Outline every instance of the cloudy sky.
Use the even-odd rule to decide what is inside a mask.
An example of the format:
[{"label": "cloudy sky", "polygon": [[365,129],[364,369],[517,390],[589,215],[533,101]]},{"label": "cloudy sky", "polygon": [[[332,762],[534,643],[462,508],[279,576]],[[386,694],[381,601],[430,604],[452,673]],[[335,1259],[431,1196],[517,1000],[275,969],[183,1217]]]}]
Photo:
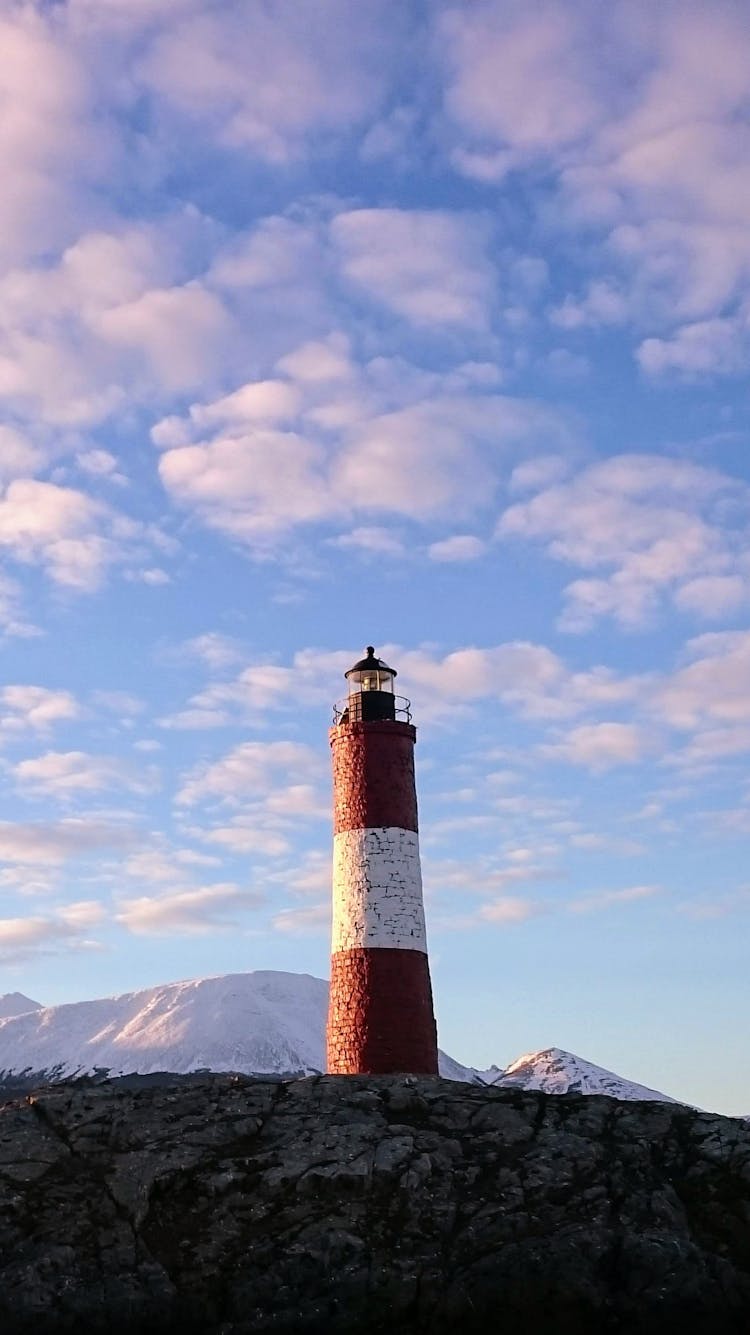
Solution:
[{"label": "cloudy sky", "polygon": [[750,362],[750,25],[744,0],[601,4],[318,0],[312,7],[242,0],[0,0],[0,167],[0,741],[0,992],[18,988],[50,1004],[196,975],[264,967],[326,974],[330,848],[329,712],[346,668],[368,642],[393,663],[414,706],[427,911],[442,1046],[463,1061],[505,1063],[525,1050],[556,1044],[681,1097],[730,1112],[750,1112],[746,1029],[749,913],[750,587],[747,373]]}]

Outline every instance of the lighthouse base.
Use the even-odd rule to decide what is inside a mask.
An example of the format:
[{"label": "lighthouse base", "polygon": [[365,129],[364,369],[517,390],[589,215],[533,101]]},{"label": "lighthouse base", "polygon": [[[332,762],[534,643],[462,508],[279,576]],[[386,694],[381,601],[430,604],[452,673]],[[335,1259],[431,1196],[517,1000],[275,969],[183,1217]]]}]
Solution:
[{"label": "lighthouse base", "polygon": [[428,958],[422,951],[382,948],[356,948],[337,952],[332,956],[327,1042],[327,1069],[329,1074],[379,1074],[408,1073],[438,1075],[437,1039]]}]

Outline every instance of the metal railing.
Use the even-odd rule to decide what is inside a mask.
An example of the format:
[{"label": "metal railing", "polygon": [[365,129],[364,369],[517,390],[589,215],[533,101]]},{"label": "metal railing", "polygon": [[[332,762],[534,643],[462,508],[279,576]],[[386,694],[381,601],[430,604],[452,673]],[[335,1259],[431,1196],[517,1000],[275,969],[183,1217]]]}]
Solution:
[{"label": "metal railing", "polygon": [[[348,696],[333,705],[333,722],[335,726],[348,722],[373,721],[390,721],[411,722],[411,703],[406,697],[383,692],[361,692]],[[376,702],[373,698],[377,695],[382,699]]]}]

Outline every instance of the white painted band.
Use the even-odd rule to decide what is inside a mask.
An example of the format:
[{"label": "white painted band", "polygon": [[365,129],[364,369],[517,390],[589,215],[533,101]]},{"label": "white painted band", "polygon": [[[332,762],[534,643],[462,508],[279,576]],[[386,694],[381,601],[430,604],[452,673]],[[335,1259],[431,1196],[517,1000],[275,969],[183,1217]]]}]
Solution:
[{"label": "white painted band", "polygon": [[427,951],[418,838],[416,833],[395,827],[377,827],[342,831],[334,837],[333,873],[333,914],[332,953],[348,949],[381,947]]}]

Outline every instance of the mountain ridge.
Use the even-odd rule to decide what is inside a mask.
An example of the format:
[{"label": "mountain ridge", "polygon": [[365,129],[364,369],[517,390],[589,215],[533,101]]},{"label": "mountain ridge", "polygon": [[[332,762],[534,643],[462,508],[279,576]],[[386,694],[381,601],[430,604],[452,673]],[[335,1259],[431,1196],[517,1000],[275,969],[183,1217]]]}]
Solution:
[{"label": "mountain ridge", "polygon": [[[325,1028],[328,999],[328,982],[310,975],[261,970],[251,972],[185,980],[84,1002],[43,1007],[18,993],[10,994],[33,1008],[0,1017],[0,1073],[5,1079],[26,1076],[58,1080],[90,1075],[181,1073],[203,1070],[260,1075],[315,1074],[325,1070]],[[504,1069],[493,1065],[484,1071],[465,1065],[441,1051],[439,1072],[444,1078],[476,1084],[513,1087],[552,1093],[607,1094],[615,1098],[678,1102],[670,1096],[636,1083],[556,1047],[522,1055]]]}]

